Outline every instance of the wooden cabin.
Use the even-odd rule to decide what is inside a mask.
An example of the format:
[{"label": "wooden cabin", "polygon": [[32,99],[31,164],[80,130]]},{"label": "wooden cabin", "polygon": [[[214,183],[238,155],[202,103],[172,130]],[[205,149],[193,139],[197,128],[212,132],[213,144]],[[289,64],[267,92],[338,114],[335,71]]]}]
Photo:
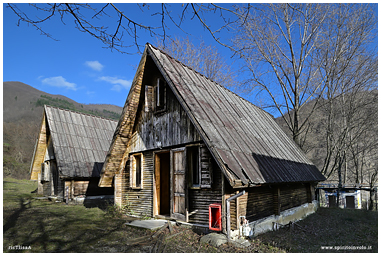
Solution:
[{"label": "wooden cabin", "polygon": [[[102,170],[99,186],[115,186],[115,204],[125,206],[135,215],[174,219],[208,227],[210,210],[219,211],[220,220],[225,232],[229,220],[232,230],[238,230],[245,218],[250,224],[269,216],[277,218],[290,209],[302,207],[314,210],[314,188],[317,182],[326,179],[290,138],[282,131],[271,115],[218,84],[183,64],[151,45],[147,44],[129,93]],[[245,190],[245,194],[231,201],[227,199]],[[226,212],[228,200],[231,211]]]},{"label": "wooden cabin", "polygon": [[117,123],[116,121],[49,106],[45,105],[40,130],[36,144],[31,166],[30,175],[31,180],[38,180],[38,193],[47,196],[53,196],[65,199],[73,199],[79,197],[105,195],[113,195],[113,188],[102,188],[98,187],[100,175],[104,160],[109,148]]}]

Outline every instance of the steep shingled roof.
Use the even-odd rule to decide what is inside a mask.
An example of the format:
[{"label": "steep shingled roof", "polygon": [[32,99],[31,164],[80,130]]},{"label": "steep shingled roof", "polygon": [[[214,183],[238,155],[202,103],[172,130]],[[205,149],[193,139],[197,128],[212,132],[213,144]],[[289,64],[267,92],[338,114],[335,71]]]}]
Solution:
[{"label": "steep shingled roof", "polygon": [[[151,56],[153,60],[196,128],[200,133],[205,143],[232,186],[245,186],[250,184],[320,181],[326,179],[300,149],[279,127],[271,115],[218,84],[214,82],[149,44],[146,45],[145,54]],[[133,115],[127,118],[134,118]],[[126,102],[126,106],[130,103]]]},{"label": "steep shingled roof", "polygon": [[116,121],[90,115],[49,106],[45,106],[42,125],[37,146],[37,150],[32,163],[31,178],[36,177],[41,168],[39,163],[42,163],[46,148],[47,142],[47,134],[51,135],[52,142],[58,169],[61,177],[99,177],[105,157],[108,151],[117,123]]}]

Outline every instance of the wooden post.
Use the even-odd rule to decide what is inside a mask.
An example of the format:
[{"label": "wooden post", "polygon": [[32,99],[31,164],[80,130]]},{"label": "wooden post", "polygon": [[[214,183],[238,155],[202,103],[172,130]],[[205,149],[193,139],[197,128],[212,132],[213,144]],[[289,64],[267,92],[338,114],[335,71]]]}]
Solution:
[{"label": "wooden post", "polygon": [[66,195],[66,204],[68,204],[69,198],[69,186],[66,186],[66,193],[65,191]]},{"label": "wooden post", "polygon": [[71,189],[71,192],[70,195],[71,193],[70,198],[73,199],[74,197],[74,180],[71,180],[71,184],[70,187],[71,185],[70,191]]},{"label": "wooden post", "polygon": [[[221,185],[222,189],[221,188],[222,196],[222,213],[225,212],[226,206],[225,201],[226,203],[225,187],[225,181],[224,183],[225,178],[223,174],[222,176],[222,187]],[[223,233],[227,234],[226,224],[225,226],[226,222],[224,221],[222,221],[222,229]]]},{"label": "wooden post", "polygon": [[230,233],[231,229],[230,220],[230,200],[228,199],[226,200],[227,218],[227,223],[226,227],[227,231],[227,238],[229,242],[230,239]]}]

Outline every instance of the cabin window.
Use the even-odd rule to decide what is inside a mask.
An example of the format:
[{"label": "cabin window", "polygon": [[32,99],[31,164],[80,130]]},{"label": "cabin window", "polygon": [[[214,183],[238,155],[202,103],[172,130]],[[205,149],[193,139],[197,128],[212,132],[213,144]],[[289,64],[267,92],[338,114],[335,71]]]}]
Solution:
[{"label": "cabin window", "polygon": [[139,189],[143,188],[143,157],[141,153],[139,154],[135,154],[130,156],[130,187],[133,188]]},{"label": "cabin window", "polygon": [[200,178],[199,151],[199,147],[189,147],[187,151],[188,163],[188,168],[190,175],[191,187],[194,188],[199,188],[200,186]]},{"label": "cabin window", "polygon": [[152,110],[152,106],[153,102],[152,104],[153,87],[149,85],[146,85],[145,88],[145,112],[151,112]]},{"label": "cabin window", "polygon": [[155,112],[161,112],[166,110],[166,82],[162,79],[158,78],[157,81],[156,85],[154,88],[154,104]]},{"label": "cabin window", "polygon": [[212,167],[211,156],[206,146],[192,146],[187,148],[187,160],[189,176],[189,183],[191,188],[211,188],[212,180]]}]

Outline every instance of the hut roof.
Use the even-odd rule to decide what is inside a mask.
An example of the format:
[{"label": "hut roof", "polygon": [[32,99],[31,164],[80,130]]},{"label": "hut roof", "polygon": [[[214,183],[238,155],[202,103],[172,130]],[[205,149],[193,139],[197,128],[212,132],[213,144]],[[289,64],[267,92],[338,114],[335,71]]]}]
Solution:
[{"label": "hut roof", "polygon": [[281,129],[270,114],[252,104],[220,85],[216,83],[171,57],[167,54],[147,43],[141,63],[129,94],[111,146],[102,171],[100,185],[110,184],[109,177],[113,176],[113,171],[120,161],[121,154],[112,154],[116,151],[125,153],[127,143],[120,143],[124,140],[128,140],[135,118],[140,92],[141,75],[144,71],[144,62],[148,55],[151,57],[203,139],[218,164],[233,187],[269,183],[298,182],[320,181],[325,179],[324,177],[302,151]]},{"label": "hut roof", "polygon": [[43,162],[45,152],[48,140],[50,134],[52,141],[57,166],[61,177],[99,177],[105,157],[108,151],[117,123],[116,121],[90,115],[49,106],[45,105],[42,124],[31,169],[31,179],[37,179],[37,175],[41,169],[39,164]]}]

